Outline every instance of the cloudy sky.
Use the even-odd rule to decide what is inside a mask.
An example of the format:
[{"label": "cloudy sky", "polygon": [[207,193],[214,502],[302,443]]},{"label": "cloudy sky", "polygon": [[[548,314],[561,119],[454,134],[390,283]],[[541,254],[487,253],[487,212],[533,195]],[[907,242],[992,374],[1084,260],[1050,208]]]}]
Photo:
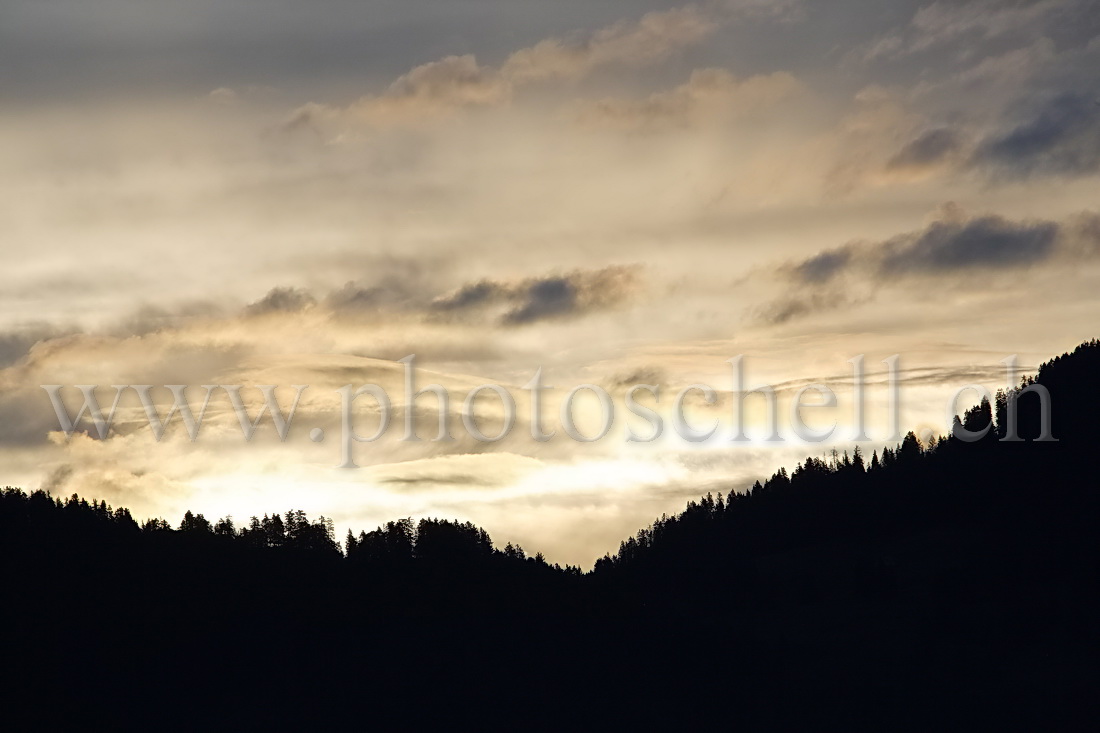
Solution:
[{"label": "cloudy sky", "polygon": [[[211,518],[302,508],[358,530],[404,515],[466,518],[553,561],[588,564],[652,519],[709,490],[740,488],[801,456],[852,447],[852,357],[866,355],[869,452],[889,439],[885,358],[899,354],[902,427],[944,432],[947,397],[964,384],[1003,385],[1001,360],[1015,353],[1026,368],[1097,334],[1100,275],[1100,8],[1093,0],[871,2],[588,0],[321,0],[309,3],[286,0],[0,0],[0,268],[0,450],[9,484],[101,498],[176,523],[187,507]],[[110,407],[114,385],[152,384],[154,401],[166,409],[170,384],[184,384],[198,411],[206,384],[238,384],[254,415],[265,384],[290,406],[296,385],[307,385],[285,443],[267,418],[247,443],[226,393],[215,391],[197,441],[177,421],[158,443],[135,392],[123,394],[113,431],[101,440],[86,420],[70,439],[61,433],[45,384],[58,384],[74,414],[85,383]],[[781,424],[798,387],[822,381],[838,394],[835,436],[823,444],[767,443],[761,397],[748,398],[749,442],[729,442],[735,398],[730,359],[743,354],[747,385],[776,384]],[[687,410],[695,426],[724,421],[712,441],[626,442],[647,426],[624,407],[633,383],[661,385],[659,412],[686,386],[704,382],[717,390],[714,406],[690,392]],[[382,440],[352,446],[359,469],[340,468],[339,387],[370,383],[386,388],[396,415]],[[504,385],[518,401],[518,426],[505,440],[485,444],[469,437],[459,414],[468,391],[487,382]],[[581,444],[563,435],[557,409],[565,391],[584,382],[607,388],[617,412],[607,438]],[[448,388],[450,441],[436,441],[435,396],[416,401],[419,442],[404,441],[404,357],[415,354],[418,384]],[[541,367],[546,390],[546,442],[531,438],[527,384]],[[500,402],[487,393],[474,404],[485,433],[500,421]],[[363,396],[353,417],[360,434],[370,434],[379,417]],[[593,432],[594,396],[577,398],[578,426]]]}]

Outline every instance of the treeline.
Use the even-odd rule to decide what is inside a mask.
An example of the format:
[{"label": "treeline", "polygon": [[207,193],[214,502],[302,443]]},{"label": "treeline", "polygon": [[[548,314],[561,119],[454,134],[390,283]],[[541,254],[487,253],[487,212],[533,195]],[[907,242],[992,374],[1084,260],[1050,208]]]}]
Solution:
[{"label": "treeline", "polygon": [[[1094,618],[1100,610],[1100,481],[1093,456],[1100,433],[1100,342],[1092,341],[1043,365],[1034,377],[971,408],[956,425],[979,440],[942,436],[923,444],[913,432],[889,448],[809,458],[749,487],[710,494],[641,530],[588,572],[552,565],[514,545],[496,549],[486,531],[468,522],[399,519],[337,541],[331,520],[297,511],[253,517],[245,526],[188,512],[176,529],[160,518],[138,525],[128,511],[99,502],[10,489],[0,492],[0,646],[20,683],[3,691],[11,700],[47,700],[58,691],[81,698],[81,712],[116,719],[120,700],[154,700],[178,713],[180,699],[195,700],[206,727],[322,727],[321,720],[361,723],[366,709],[394,703],[405,717],[433,711],[438,725],[477,700],[479,717],[509,711],[527,728],[548,716],[570,726],[620,727],[625,717],[681,729],[690,720],[764,728],[855,727],[933,729],[951,721],[963,728],[1071,729],[1096,715],[1086,704],[1099,681],[1100,640]],[[1041,400],[1050,396],[1054,442],[1040,442]],[[35,729],[61,707],[36,706]],[[242,717],[224,716],[235,699],[250,701]],[[1022,442],[1007,442],[1015,411]]]},{"label": "treeline", "polygon": [[[765,481],[757,481],[745,491],[735,489],[689,502],[682,515],[664,516],[622,543],[617,553],[600,558],[594,570],[598,574],[628,563],[666,537],[697,532],[702,517],[733,524],[740,515],[750,516],[761,506],[815,504],[818,498],[811,493],[819,488],[856,494],[866,483],[891,487],[900,496],[915,477],[936,469],[951,471],[965,470],[964,464],[995,472],[1010,463],[1027,462],[1050,453],[1019,446],[993,448],[1007,436],[1009,399],[1019,399],[1018,431],[1028,441],[1037,437],[1041,421],[1037,394],[1025,392],[1035,384],[1057,395],[1058,407],[1052,410],[1064,469],[1083,456],[1074,449],[1098,432],[1091,419],[1100,412],[1100,394],[1091,379],[1100,372],[1100,341],[1093,340],[1042,365],[1037,375],[1023,377],[1017,390],[997,391],[992,405],[987,399],[968,410],[956,425],[973,434],[989,429],[977,443],[958,440],[955,436],[933,436],[925,446],[912,431],[896,446],[873,451],[868,459],[858,446],[853,453],[833,451],[830,457],[808,457],[790,472],[783,467]],[[247,525],[238,527],[230,516],[213,521],[187,510],[177,529],[161,518],[148,519],[139,526],[126,508],[113,509],[104,501],[83,499],[75,494],[63,500],[38,490],[29,494],[9,486],[0,493],[0,521],[11,538],[18,524],[43,529],[60,523],[72,531],[91,532],[94,524],[140,534],[175,533],[191,538],[216,537],[253,549],[284,549],[344,557],[355,565],[374,567],[419,561],[473,563],[496,556],[537,564],[577,576],[579,567],[548,565],[540,552],[529,557],[522,547],[511,544],[496,550],[487,532],[471,523],[428,518],[395,520],[356,535],[349,530],[342,544],[336,538],[332,520],[323,515],[312,521],[300,509],[251,517]]]},{"label": "treeline", "polygon": [[570,575],[581,575],[578,566],[549,565],[541,553],[530,556],[518,544],[508,543],[501,549],[495,548],[488,533],[472,523],[428,518],[414,522],[411,518],[390,521],[369,532],[361,531],[357,536],[349,529],[343,546],[337,541],[332,519],[322,515],[311,521],[302,509],[252,517],[247,525],[237,528],[232,517],[225,517],[212,523],[202,515],[186,511],[177,529],[161,518],[149,519],[139,525],[126,508],[113,509],[106,501],[84,499],[75,494],[62,501],[41,490],[28,494],[19,488],[7,487],[0,491],[0,532],[9,541],[30,532],[51,533],[71,533],[75,536],[127,536],[175,535],[188,542],[210,540],[256,550],[265,549],[313,553],[318,556],[346,558],[350,565],[366,568],[397,567],[418,563],[443,564],[471,567],[497,559],[534,565]]},{"label": "treeline", "polygon": [[[916,591],[980,593],[993,585],[1008,593],[1025,584],[1062,578],[1100,566],[1100,554],[1089,539],[1097,518],[1098,496],[1092,453],[1099,432],[1094,422],[1100,402],[1094,380],[1100,372],[1100,341],[1091,341],[1043,365],[1035,377],[1024,377],[1016,389],[1002,390],[966,411],[948,436],[932,436],[926,445],[912,431],[898,444],[866,455],[859,449],[804,459],[790,473],[784,468],[746,490],[712,494],[691,502],[678,516],[664,516],[621,543],[619,550],[598,560],[593,574],[603,589],[627,605],[687,609],[707,598],[742,603],[897,595]],[[1035,441],[1042,429],[1042,400],[1050,404],[1055,442]]]}]

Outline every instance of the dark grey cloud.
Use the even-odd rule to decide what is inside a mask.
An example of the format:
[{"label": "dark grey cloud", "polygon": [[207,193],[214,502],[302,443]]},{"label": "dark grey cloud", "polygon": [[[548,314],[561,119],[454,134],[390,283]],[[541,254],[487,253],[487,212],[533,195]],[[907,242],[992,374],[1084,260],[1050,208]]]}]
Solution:
[{"label": "dark grey cloud", "polygon": [[851,300],[842,294],[835,292],[809,292],[782,297],[759,306],[752,311],[752,317],[756,322],[772,325],[778,325],[817,313],[830,311],[852,304]]},{"label": "dark grey cloud", "polygon": [[783,264],[775,273],[793,287],[788,294],[750,310],[754,321],[775,325],[821,312],[865,302],[885,282],[909,278],[1018,269],[1048,262],[1078,262],[1100,254],[1100,214],[1085,211],[1062,222],[1047,220],[1013,220],[994,215],[967,217],[955,204],[946,204],[940,218],[919,229],[876,242],[854,243],[821,252],[800,262]]},{"label": "dark grey cloud", "polygon": [[921,169],[940,164],[950,159],[961,151],[963,142],[958,132],[949,127],[937,127],[924,132],[901,148],[887,163],[887,170]]},{"label": "dark grey cloud", "polygon": [[625,388],[640,384],[662,385],[668,382],[668,373],[663,369],[652,366],[639,366],[631,370],[611,375],[606,382],[612,387]]},{"label": "dark grey cloud", "polygon": [[464,285],[452,294],[436,299],[433,303],[433,308],[440,311],[453,311],[479,307],[493,302],[502,298],[509,299],[515,296],[515,287],[487,279]]},{"label": "dark grey cloud", "polygon": [[[576,317],[617,306],[630,297],[639,287],[638,268],[633,266],[611,266],[596,270],[576,270],[565,273],[510,280],[482,279],[468,283],[440,296],[438,287],[417,272],[391,273],[370,284],[349,281],[339,288],[316,295],[302,288],[287,286],[272,287],[263,298],[247,305],[243,310],[244,317],[296,313],[318,306],[335,315],[351,318],[368,313],[380,312],[426,314],[434,318],[453,318],[465,320],[497,320],[501,325],[517,326],[550,319]],[[154,330],[157,325],[179,323],[183,312],[143,309],[133,320],[142,333]]]},{"label": "dark grey cloud", "polygon": [[334,310],[375,310],[388,301],[386,289],[375,286],[362,286],[352,280],[342,287],[329,293],[324,302]]},{"label": "dark grey cloud", "polygon": [[1061,225],[1051,221],[1033,221],[1013,222],[998,216],[985,216],[964,221],[943,221],[933,222],[920,232],[902,235],[885,242],[880,248],[881,258],[878,263],[879,273],[888,275],[944,272],[976,267],[1001,268],[1024,266],[1047,259],[1054,254]]},{"label": "dark grey cloud", "polygon": [[836,249],[826,250],[795,265],[791,269],[792,274],[798,279],[808,283],[821,283],[826,282],[848,265],[852,257],[852,250],[849,246]]},{"label": "dark grey cloud", "polygon": [[581,284],[570,277],[563,276],[548,278],[536,281],[528,286],[522,298],[522,303],[505,315],[504,322],[512,324],[525,324],[540,320],[574,313],[581,309]]},{"label": "dark grey cloud", "polygon": [[1004,132],[990,135],[978,147],[971,162],[973,166],[989,168],[997,172],[1024,176],[1038,173],[1072,175],[1100,172],[1100,95],[1066,92],[1044,102],[1024,120]]},{"label": "dark grey cloud", "polygon": [[[1054,257],[1067,239],[1065,225],[1049,220],[1014,221],[994,215],[967,218],[949,205],[949,217],[930,223],[923,229],[894,236],[884,241],[861,244],[851,244],[821,252],[800,262],[779,267],[780,275],[801,285],[825,285],[846,272],[859,270],[876,277],[894,277],[911,274],[935,274],[974,268],[1010,268],[1030,265]],[[1091,217],[1082,214],[1076,225],[1087,239]]]},{"label": "dark grey cloud", "polygon": [[501,318],[505,324],[522,325],[542,320],[569,317],[578,317],[589,313],[608,309],[620,305],[634,294],[640,285],[637,267],[612,266],[591,272],[579,270],[559,276],[552,276],[527,280],[518,289],[518,304]]},{"label": "dark grey cloud", "polygon": [[263,298],[245,307],[245,314],[251,316],[263,315],[273,313],[297,312],[315,304],[316,300],[311,294],[302,289],[290,287],[274,287]]},{"label": "dark grey cloud", "polygon": [[354,281],[350,281],[340,288],[329,292],[323,299],[324,304],[336,314],[348,316],[353,316],[382,311],[402,311],[421,310],[427,306],[431,291],[413,281],[407,281],[397,278],[390,278],[379,284],[364,284]]},{"label": "dark grey cloud", "polygon": [[511,281],[483,280],[468,284],[450,294],[433,300],[432,307],[437,313],[457,314],[480,311],[488,308],[505,309],[499,316],[501,324],[518,326],[545,320],[580,316],[619,305],[632,295],[639,285],[637,267],[611,266],[598,270],[576,270],[568,273]]}]

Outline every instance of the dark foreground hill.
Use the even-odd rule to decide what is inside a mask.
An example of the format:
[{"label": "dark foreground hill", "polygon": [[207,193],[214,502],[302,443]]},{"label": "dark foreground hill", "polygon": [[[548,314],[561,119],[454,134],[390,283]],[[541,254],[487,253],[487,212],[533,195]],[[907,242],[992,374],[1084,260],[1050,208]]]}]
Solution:
[{"label": "dark foreground hill", "polygon": [[1004,441],[1013,393],[971,409],[960,428],[991,431],[975,443],[951,437],[923,446],[912,434],[893,450],[805,462],[741,493],[705,497],[629,539],[590,573],[550,565],[514,547],[495,549],[483,529],[448,521],[396,521],[338,544],[326,519],[311,521],[299,512],[267,516],[241,528],[189,514],[178,530],[156,520],[139,527],[127,513],[101,503],[7,490],[1,497],[3,716],[14,730],[80,723],[85,727],[291,728],[485,727],[503,723],[512,728],[722,727],[821,729],[1074,729],[1094,726],[1100,672],[1097,427],[1100,410],[1100,343],[1091,342],[1042,366],[1033,383],[1051,392],[1054,442],[1039,442],[1039,396],[1033,388],[1018,398],[1021,442]]}]

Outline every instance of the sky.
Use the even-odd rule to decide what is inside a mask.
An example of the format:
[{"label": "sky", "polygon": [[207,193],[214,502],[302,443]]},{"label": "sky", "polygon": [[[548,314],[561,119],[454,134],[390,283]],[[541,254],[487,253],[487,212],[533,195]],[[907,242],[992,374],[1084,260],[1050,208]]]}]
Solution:
[{"label": "sky", "polygon": [[[552,561],[587,566],[639,528],[706,492],[738,490],[805,456],[854,449],[857,394],[866,399],[867,455],[893,440],[888,359],[897,354],[898,424],[924,436],[946,433],[953,394],[964,385],[1006,386],[1003,360],[1013,355],[1024,372],[1096,333],[1100,286],[1100,4],[1090,0],[870,2],[581,0],[265,1],[0,0],[0,320],[0,452],[8,484],[98,498],[177,524],[185,510],[235,518],[299,508],[333,518],[340,534],[404,516],[467,519]],[[87,384],[109,408],[117,385],[146,385],[163,414],[178,384],[199,411],[206,385],[236,385],[254,417],[267,384],[288,408],[298,385],[307,385],[284,441],[268,415],[246,441],[228,393],[214,390],[199,436],[192,441],[178,418],[157,441],[135,390],[123,392],[112,431],[100,438],[87,418],[66,437],[44,385],[56,385],[74,415]],[[341,387],[384,387],[392,408],[391,425],[378,441],[348,444],[357,468],[342,466]],[[584,383],[605,389],[615,411],[606,437],[586,443],[567,436],[559,411],[570,389]],[[462,420],[467,394],[485,384],[501,386],[517,403],[515,428],[500,441],[478,441]],[[790,407],[801,387],[824,383],[837,397],[805,422],[838,428],[824,441],[807,443],[791,431]],[[412,355],[417,385],[447,388],[449,440],[439,441],[435,396],[415,400],[416,441],[404,440],[406,357]],[[768,441],[763,397],[741,398],[729,360],[741,355],[746,386],[775,385],[782,441]],[[667,419],[661,439],[628,441],[648,426],[625,402],[634,383],[661,387],[636,396]],[[670,425],[675,396],[697,383],[714,388],[684,393],[689,425],[720,427],[708,441],[684,440]],[[483,389],[468,409],[489,436],[506,418],[503,399]],[[595,390],[572,401],[578,431],[592,437],[602,426]],[[382,410],[366,395],[351,403],[352,430],[367,437]],[[535,440],[529,383],[538,373],[544,382],[546,440]],[[855,389],[851,360],[862,354],[867,388]],[[742,405],[749,441],[730,440]]]}]

